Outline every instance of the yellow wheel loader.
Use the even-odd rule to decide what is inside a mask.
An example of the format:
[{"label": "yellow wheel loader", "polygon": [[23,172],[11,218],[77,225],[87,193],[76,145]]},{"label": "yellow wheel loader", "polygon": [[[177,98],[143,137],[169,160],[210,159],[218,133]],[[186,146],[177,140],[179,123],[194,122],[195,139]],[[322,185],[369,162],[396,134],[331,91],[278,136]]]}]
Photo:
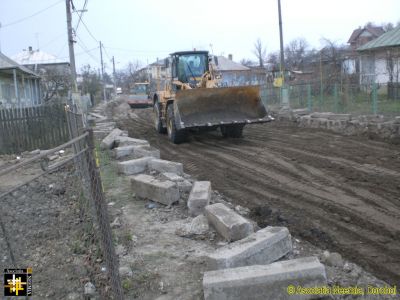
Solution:
[{"label": "yellow wheel loader", "polygon": [[268,114],[260,98],[259,86],[217,87],[220,77],[216,72],[214,65],[207,51],[185,51],[172,53],[170,58],[166,60],[167,79],[162,90],[154,92],[152,96],[154,117],[154,125],[158,133],[167,133],[172,142],[178,144],[186,140],[187,135],[190,130],[215,129],[219,127],[223,136],[236,138],[242,136],[243,127],[247,124],[268,122],[274,120]]}]

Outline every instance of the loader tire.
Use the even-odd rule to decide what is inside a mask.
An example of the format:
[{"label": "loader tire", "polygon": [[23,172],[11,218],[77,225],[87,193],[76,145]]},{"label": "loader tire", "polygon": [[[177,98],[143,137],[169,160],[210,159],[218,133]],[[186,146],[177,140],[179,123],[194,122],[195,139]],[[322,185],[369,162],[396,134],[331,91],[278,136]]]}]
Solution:
[{"label": "loader tire", "polygon": [[167,128],[163,127],[161,117],[160,110],[160,106],[158,102],[157,102],[154,104],[153,111],[154,125],[157,132],[160,133],[166,133],[166,129]]},{"label": "loader tire", "polygon": [[187,131],[185,130],[177,130],[175,123],[173,104],[169,104],[167,108],[167,131],[169,139],[175,144],[179,144],[185,141],[187,137]]},{"label": "loader tire", "polygon": [[242,124],[235,124],[231,125],[225,125],[221,126],[221,132],[224,138],[241,138],[243,135],[243,131],[244,125]]}]

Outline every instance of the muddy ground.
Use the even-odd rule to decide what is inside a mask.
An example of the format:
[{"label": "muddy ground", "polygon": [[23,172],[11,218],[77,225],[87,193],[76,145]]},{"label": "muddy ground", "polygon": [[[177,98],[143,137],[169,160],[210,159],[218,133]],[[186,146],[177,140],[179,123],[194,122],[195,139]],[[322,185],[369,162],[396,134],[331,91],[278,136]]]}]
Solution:
[{"label": "muddy ground", "polygon": [[397,146],[360,137],[343,136],[325,130],[296,128],[289,123],[281,122],[246,126],[243,139],[223,139],[219,131],[191,135],[189,142],[177,146],[168,141],[167,136],[157,134],[152,126],[152,109],[131,110],[125,103],[114,107],[113,112],[121,128],[129,131],[129,136],[148,140],[152,146],[160,149],[162,158],[182,162],[186,172],[202,180],[210,180],[214,188],[230,198],[234,204],[239,204],[251,208],[251,216],[262,227],[269,225],[280,225],[287,226],[293,236],[307,241],[323,249],[340,252],[347,259],[357,263],[378,277],[392,284],[398,284],[400,277],[400,150]]},{"label": "muddy ground", "polygon": [[[72,161],[62,166],[55,171],[43,175],[32,181],[33,177],[43,173],[38,162],[23,166],[12,172],[0,176],[0,195],[21,184],[30,181],[27,185],[21,187],[8,195],[0,197],[0,258],[0,269],[1,274],[5,268],[32,268],[32,299],[64,299],[75,300],[84,299],[84,286],[90,282],[96,287],[95,294],[102,299],[109,298],[109,285],[106,279],[106,273],[101,270],[104,264],[95,234],[95,219],[90,210],[90,204],[82,190],[80,180]],[[28,153],[17,160],[15,155],[8,155],[0,156],[0,169],[16,164],[33,156]],[[68,156],[56,159],[53,163],[59,163]],[[73,149],[66,149],[70,154]]]}]

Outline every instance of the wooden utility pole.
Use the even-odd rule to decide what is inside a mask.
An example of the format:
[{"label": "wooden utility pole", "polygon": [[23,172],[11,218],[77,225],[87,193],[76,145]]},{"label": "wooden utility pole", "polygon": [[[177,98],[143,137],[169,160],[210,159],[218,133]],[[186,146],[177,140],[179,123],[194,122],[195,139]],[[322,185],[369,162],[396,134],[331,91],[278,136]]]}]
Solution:
[{"label": "wooden utility pole", "polygon": [[104,67],[102,51],[102,44],[100,40],[99,44],[100,46],[100,50],[101,66],[101,78],[103,85],[103,100],[106,101],[106,91],[105,84],[104,71]]},{"label": "wooden utility pole", "polygon": [[282,1],[278,0],[278,7],[279,21],[280,41],[280,67],[282,83],[281,88],[281,104],[282,108],[289,108],[290,106],[290,101],[288,92],[288,88],[286,87],[285,76],[284,52],[283,39],[282,17],[281,14],[281,2]]},{"label": "wooden utility pole", "polygon": [[282,80],[283,81],[282,83],[284,84],[284,55],[283,36],[282,22],[281,11],[281,4],[280,0],[278,0],[278,4],[279,22],[280,42],[280,68]]},{"label": "wooden utility pole", "polygon": [[115,60],[113,55],[112,59],[113,67],[113,75],[114,91],[115,96],[116,94],[116,79],[115,64]]},{"label": "wooden utility pole", "polygon": [[74,43],[72,27],[71,5],[70,4],[71,0],[66,0],[66,9],[67,21],[68,41],[69,50],[70,68],[71,74],[72,86],[73,92],[77,92],[76,71],[75,59],[74,50]]}]

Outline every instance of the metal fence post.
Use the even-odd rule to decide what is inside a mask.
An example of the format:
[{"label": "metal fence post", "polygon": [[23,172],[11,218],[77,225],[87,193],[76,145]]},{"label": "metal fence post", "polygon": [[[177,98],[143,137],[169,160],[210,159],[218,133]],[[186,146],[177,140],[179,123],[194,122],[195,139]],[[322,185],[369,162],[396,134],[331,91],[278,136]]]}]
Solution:
[{"label": "metal fence post", "polygon": [[307,86],[307,103],[308,111],[311,112],[312,110],[312,103],[311,90],[311,86],[309,83]]},{"label": "metal fence post", "polygon": [[337,114],[339,111],[338,98],[337,87],[337,83],[335,83],[334,86],[334,109]]},{"label": "metal fence post", "polygon": [[89,137],[88,135],[87,141],[89,149],[87,155],[90,179],[90,187],[91,197],[95,207],[100,232],[103,254],[106,263],[108,275],[111,281],[114,299],[119,300],[123,300],[124,298],[122,287],[119,274],[119,264],[116,255],[113,243],[111,229],[107,211],[107,207],[105,201],[100,174],[99,167],[96,157],[93,130],[88,128]]},{"label": "metal fence post", "polygon": [[320,94],[319,105],[319,109],[320,113],[322,111],[323,95],[323,85],[321,81],[320,88]]},{"label": "metal fence post", "polygon": [[376,115],[378,110],[377,103],[377,87],[376,83],[373,83],[372,86],[372,111],[374,115]]}]

